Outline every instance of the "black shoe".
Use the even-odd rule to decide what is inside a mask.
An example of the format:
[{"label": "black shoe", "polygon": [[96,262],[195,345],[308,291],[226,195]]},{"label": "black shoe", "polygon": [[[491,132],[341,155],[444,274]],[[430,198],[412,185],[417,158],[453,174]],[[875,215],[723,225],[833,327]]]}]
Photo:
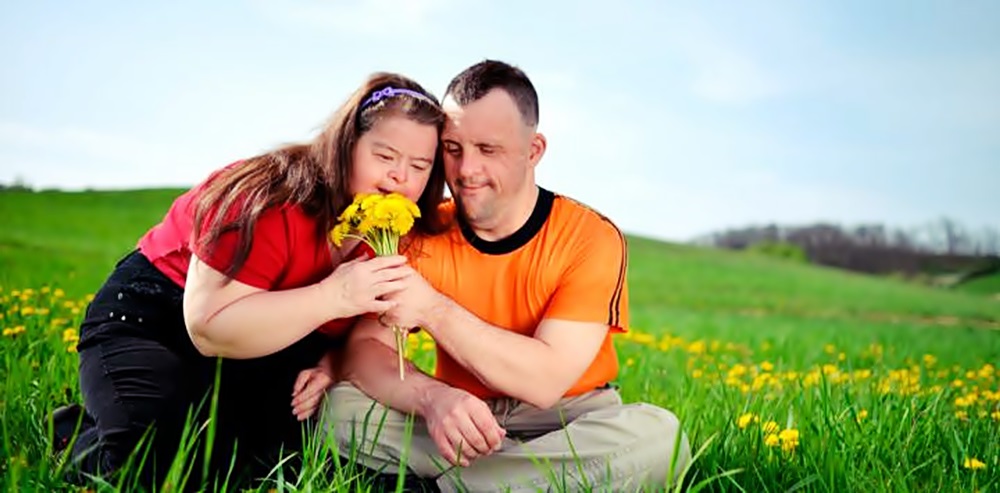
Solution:
[{"label": "black shoe", "polygon": [[53,431],[53,441],[52,446],[54,452],[58,453],[64,450],[68,446],[79,426],[79,432],[96,424],[92,417],[87,414],[82,406],[75,404],[69,404],[58,408],[54,410],[51,416]]}]

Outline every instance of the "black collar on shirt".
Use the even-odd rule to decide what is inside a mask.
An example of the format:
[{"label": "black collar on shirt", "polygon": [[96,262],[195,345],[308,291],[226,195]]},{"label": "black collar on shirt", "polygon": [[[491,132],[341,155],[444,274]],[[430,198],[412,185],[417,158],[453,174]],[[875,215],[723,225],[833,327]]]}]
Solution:
[{"label": "black collar on shirt", "polygon": [[482,253],[490,255],[501,255],[513,252],[527,243],[539,232],[550,215],[555,197],[554,193],[538,186],[539,193],[533,210],[526,223],[511,235],[502,239],[494,241],[485,240],[478,237],[459,214],[458,222],[462,233],[467,242],[477,250]]}]

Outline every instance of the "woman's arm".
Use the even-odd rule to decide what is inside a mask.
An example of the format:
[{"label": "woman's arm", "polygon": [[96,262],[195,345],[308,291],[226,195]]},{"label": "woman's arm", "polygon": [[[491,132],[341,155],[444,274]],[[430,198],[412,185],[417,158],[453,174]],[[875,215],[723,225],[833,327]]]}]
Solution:
[{"label": "woman's arm", "polygon": [[399,268],[407,261],[403,256],[381,257],[369,260],[355,260],[340,265],[324,280],[309,286],[279,291],[267,291],[226,277],[193,255],[187,275],[183,304],[185,323],[194,345],[203,355],[242,359],[261,357],[286,348],[329,320],[351,317],[370,312],[383,312],[393,305],[378,298],[399,288],[400,281],[409,271]]}]

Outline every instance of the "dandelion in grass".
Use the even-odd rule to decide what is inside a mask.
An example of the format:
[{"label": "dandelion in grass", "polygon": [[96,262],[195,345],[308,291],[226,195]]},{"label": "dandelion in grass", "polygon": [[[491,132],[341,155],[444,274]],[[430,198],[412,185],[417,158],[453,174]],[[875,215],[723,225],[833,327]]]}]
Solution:
[{"label": "dandelion in grass", "polygon": [[744,429],[752,423],[759,422],[760,417],[752,413],[745,413],[737,418],[736,423],[739,428]]},{"label": "dandelion in grass", "polygon": [[67,329],[63,330],[62,338],[63,342],[74,343],[79,341],[79,337],[76,330],[72,328]]},{"label": "dandelion in grass", "polygon": [[3,336],[16,336],[26,331],[25,327],[23,325],[10,328],[4,328],[2,332]]},{"label": "dandelion in grass", "polygon": [[774,433],[766,435],[764,441],[765,445],[769,447],[775,447],[780,444],[780,440],[778,434]]},{"label": "dandelion in grass", "polygon": [[784,452],[793,452],[799,445],[799,431],[795,429],[787,429],[782,431],[777,435],[781,442],[781,447]]},{"label": "dandelion in grass", "polygon": [[[385,195],[377,194],[358,194],[353,201],[338,218],[338,223],[330,233],[331,241],[339,247],[345,238],[355,238],[369,245],[377,256],[397,255],[400,238],[410,231],[416,219],[420,217],[420,211],[416,204],[401,194],[393,193]],[[399,365],[400,380],[404,379],[404,365],[407,328],[393,326]]]},{"label": "dandelion in grass", "polygon": [[963,468],[971,470],[980,470],[986,468],[986,464],[980,460],[976,458],[966,458],[963,463]]},{"label": "dandelion in grass", "polygon": [[860,423],[868,417],[869,413],[866,409],[862,409],[857,413],[856,418],[856,422]]}]

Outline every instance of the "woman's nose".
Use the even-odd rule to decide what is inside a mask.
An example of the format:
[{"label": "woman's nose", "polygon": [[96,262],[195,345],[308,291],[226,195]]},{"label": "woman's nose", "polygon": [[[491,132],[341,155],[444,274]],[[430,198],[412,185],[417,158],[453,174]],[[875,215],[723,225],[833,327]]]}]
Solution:
[{"label": "woman's nose", "polygon": [[401,162],[398,162],[391,167],[389,171],[389,176],[391,180],[397,183],[405,183],[408,177],[407,174],[407,166]]}]

